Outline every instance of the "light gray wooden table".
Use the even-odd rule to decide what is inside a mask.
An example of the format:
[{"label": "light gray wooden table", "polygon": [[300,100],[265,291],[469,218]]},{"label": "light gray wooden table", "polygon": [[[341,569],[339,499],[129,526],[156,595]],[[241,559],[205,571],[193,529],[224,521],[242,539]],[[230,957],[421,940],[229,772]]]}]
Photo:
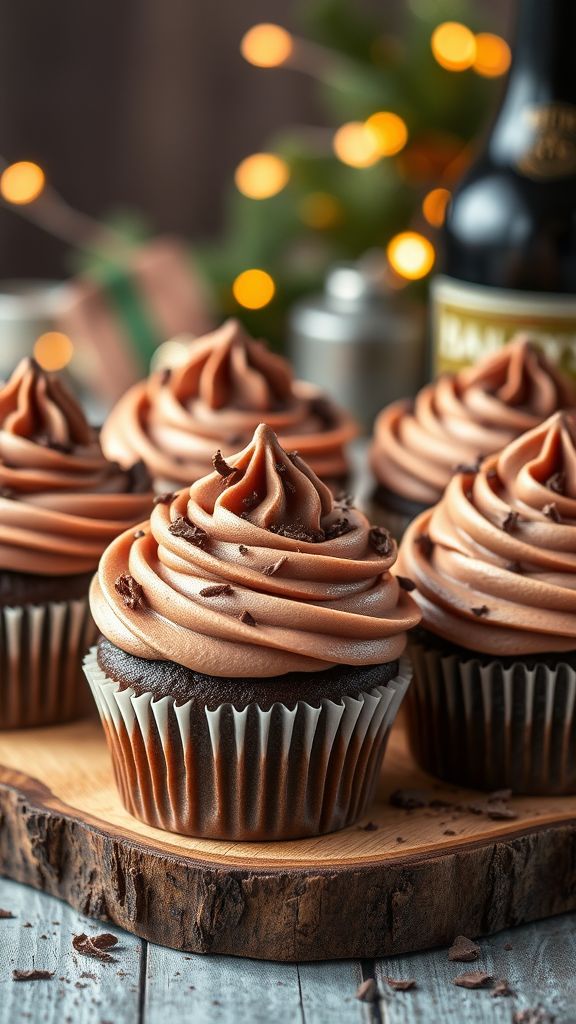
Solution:
[{"label": "light gray wooden table", "polygon": [[[449,963],[445,950],[360,963],[351,961],[295,965],[185,954],[153,945],[111,926],[96,924],[55,899],[8,880],[0,879],[0,908],[11,911],[16,917],[0,920],[0,1024],[176,1024],[180,1022],[236,1024],[285,1024],[360,1024],[370,1022],[392,1024],[510,1024],[518,1011],[540,1007],[549,1015],[529,1019],[529,1024],[554,1021],[558,1024],[576,1024],[576,913],[501,933],[481,942],[482,954],[476,964]],[[79,955],[72,947],[72,936],[81,933],[96,934],[106,930],[118,936],[114,963],[104,963]],[[453,986],[451,979],[464,971],[482,969],[498,978],[506,978],[515,994],[507,998],[494,998],[489,990],[470,991]],[[363,1004],[354,997],[359,984],[366,977],[376,977],[381,998],[375,1005]],[[14,982],[12,970],[42,969],[55,972],[51,980]],[[417,989],[403,993],[391,991],[384,978],[416,979]]]}]

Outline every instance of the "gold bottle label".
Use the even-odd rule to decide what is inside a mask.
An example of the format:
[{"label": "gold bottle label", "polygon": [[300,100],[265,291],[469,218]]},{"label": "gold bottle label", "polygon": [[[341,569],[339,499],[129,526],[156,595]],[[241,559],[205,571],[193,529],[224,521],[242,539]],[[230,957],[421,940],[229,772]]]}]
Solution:
[{"label": "gold bottle label", "polygon": [[523,128],[527,132],[529,141],[528,146],[516,163],[518,170],[525,176],[539,180],[550,180],[569,176],[576,173],[576,107],[566,103],[555,103],[551,104],[528,107],[522,111]]},{"label": "gold bottle label", "polygon": [[517,332],[526,332],[541,347],[552,361],[576,378],[576,296],[545,293],[523,292],[468,284],[445,276],[439,276],[433,282],[431,291],[433,366],[435,374],[447,371],[453,372],[465,366],[474,364],[486,355],[499,349]]}]

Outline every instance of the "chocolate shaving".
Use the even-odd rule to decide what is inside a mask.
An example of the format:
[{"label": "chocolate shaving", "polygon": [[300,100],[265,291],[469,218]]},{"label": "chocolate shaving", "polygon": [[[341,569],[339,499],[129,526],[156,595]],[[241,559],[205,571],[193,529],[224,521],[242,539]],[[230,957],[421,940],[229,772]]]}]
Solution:
[{"label": "chocolate shaving", "polygon": [[160,493],[154,496],[153,501],[153,506],[161,504],[167,504],[171,503],[177,492],[169,491],[165,491],[167,492]]},{"label": "chocolate shaving", "polygon": [[378,1000],[379,995],[376,983],[373,978],[368,978],[359,985],[355,995],[356,999],[362,1002],[373,1003]]},{"label": "chocolate shaving", "polygon": [[315,532],[307,530],[299,520],[291,524],[278,525],[274,524],[269,527],[269,531],[276,535],[290,539],[307,543],[319,543],[325,540],[324,531]]},{"label": "chocolate shaving", "polygon": [[390,532],[383,527],[377,526],[372,526],[369,531],[368,539],[371,546],[380,557],[385,557],[391,554],[393,550],[393,542]]},{"label": "chocolate shaving", "polygon": [[563,471],[559,471],[549,477],[545,483],[546,488],[560,495],[565,495],[566,475]]},{"label": "chocolate shaving", "polygon": [[226,583],[222,584],[218,584],[205,587],[199,591],[199,595],[203,597],[215,597],[223,595],[229,595],[233,593],[232,587],[229,584]]},{"label": "chocolate shaving", "polygon": [[413,580],[407,577],[397,575],[396,578],[401,589],[402,589],[408,592],[412,592],[416,589],[416,585]]},{"label": "chocolate shaving", "polygon": [[108,962],[113,962],[115,958],[111,956],[107,950],[117,945],[118,939],[110,933],[103,933],[93,936],[89,936],[84,933],[73,936],[72,941],[73,948],[79,953],[86,956]]},{"label": "chocolate shaving", "polygon": [[353,528],[346,517],[343,517],[336,520],[324,528],[324,532],[325,540],[333,540],[350,532]]},{"label": "chocolate shaving", "polygon": [[481,951],[479,946],[470,939],[462,935],[458,935],[454,940],[448,952],[448,960],[455,962],[470,962],[476,960],[480,955]]},{"label": "chocolate shaving", "polygon": [[424,557],[430,557],[433,551],[434,544],[428,533],[422,533],[415,538],[415,542],[418,546]]},{"label": "chocolate shaving", "polygon": [[249,550],[247,546],[243,544],[240,544],[238,548],[240,554],[244,556],[248,554]]},{"label": "chocolate shaving", "polygon": [[385,980],[386,984],[393,990],[403,992],[414,990],[417,986],[416,979],[394,979],[390,977],[386,977]]},{"label": "chocolate shaving", "polygon": [[36,969],[28,970],[14,969],[12,973],[13,981],[18,982],[41,980],[51,980],[54,976],[55,971],[41,970]]},{"label": "chocolate shaving", "polygon": [[485,987],[492,981],[492,976],[483,971],[471,971],[458,976],[452,979],[452,983],[456,986],[471,989],[477,989]]},{"label": "chocolate shaving", "polygon": [[557,523],[561,523],[561,516],[558,510],[557,506],[555,502],[551,502],[542,507],[542,511],[544,515],[553,521]]},{"label": "chocolate shaving", "polygon": [[212,463],[215,471],[225,478],[236,472],[235,469],[228,464],[223,457],[220,449],[218,449],[212,458]]},{"label": "chocolate shaving", "polygon": [[507,979],[499,979],[495,984],[491,994],[494,997],[507,997],[515,995],[513,991],[510,987]]},{"label": "chocolate shaving", "polygon": [[122,573],[116,580],[114,585],[116,590],[122,598],[126,606],[132,610],[136,610],[144,608],[146,603],[142,586],[129,573]]},{"label": "chocolate shaving", "polygon": [[510,510],[507,514],[505,518],[502,523],[502,529],[506,532],[510,534],[514,532],[518,526],[519,518],[519,513],[516,511]]},{"label": "chocolate shaving", "polygon": [[514,820],[518,818],[518,814],[503,803],[500,803],[496,801],[489,801],[488,806],[485,812],[488,817],[493,820]]},{"label": "chocolate shaving", "polygon": [[282,567],[288,560],[287,556],[280,556],[282,557],[275,562],[261,569],[262,574],[269,577],[276,575]]},{"label": "chocolate shaving", "polygon": [[191,543],[200,548],[204,548],[208,540],[208,534],[202,528],[197,526],[186,517],[177,517],[170,525],[168,529],[172,535],[183,539]]},{"label": "chocolate shaving", "polygon": [[15,915],[10,911],[6,909],[0,908],[0,920],[13,919],[15,918]]},{"label": "chocolate shaving", "polygon": [[487,616],[489,613],[489,609],[487,605],[481,605],[483,606],[471,607],[471,612],[477,617]]},{"label": "chocolate shaving", "polygon": [[257,625],[256,621],[249,611],[245,609],[240,616],[240,621],[246,625],[254,627]]}]

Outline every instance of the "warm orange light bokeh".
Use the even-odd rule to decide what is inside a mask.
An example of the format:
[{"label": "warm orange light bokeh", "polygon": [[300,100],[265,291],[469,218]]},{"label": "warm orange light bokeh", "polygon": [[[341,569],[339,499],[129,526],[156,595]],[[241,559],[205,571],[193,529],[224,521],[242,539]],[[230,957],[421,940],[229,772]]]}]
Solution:
[{"label": "warm orange light bokeh", "polygon": [[74,347],[70,338],[61,332],[51,331],[39,336],[34,345],[33,354],[38,364],[46,371],[58,371],[64,368],[70,361],[73,355]]},{"label": "warm orange light bokeh", "polygon": [[262,23],[254,26],[246,32],[241,41],[240,48],[242,55],[247,62],[255,66],[263,68],[277,67],[286,62],[292,54],[293,48],[293,42],[290,33],[281,26],[271,23]]},{"label": "warm orange light bokeh", "polygon": [[338,159],[349,166],[356,168],[365,168],[371,166],[380,159],[380,152],[375,137],[362,122],[348,122],[340,127],[336,132],[333,138],[333,149]]},{"label": "warm orange light bokeh", "polygon": [[435,227],[440,227],[444,222],[447,205],[450,199],[451,194],[449,190],[445,188],[440,187],[432,190],[424,197],[422,204],[422,209],[424,216],[428,223]]},{"label": "warm orange light bokeh", "polygon": [[365,127],[372,136],[374,140],[380,156],[387,157],[399,153],[404,147],[408,139],[408,131],[404,120],[398,115],[389,111],[379,111],[370,116],[365,123]]},{"label": "warm orange light bokeh", "polygon": [[260,200],[269,198],[279,193],[287,184],[290,176],[290,171],[287,163],[277,155],[270,153],[256,153],[244,159],[238,166],[235,173],[235,184],[239,191],[248,198]]},{"label": "warm orange light bokeh", "polygon": [[458,22],[445,22],[436,27],[431,37],[431,48],[436,61],[444,68],[451,71],[462,71],[473,66],[476,56],[476,38],[470,29]]},{"label": "warm orange light bokeh", "polygon": [[237,276],[232,285],[233,295],[239,305],[249,309],[259,309],[269,304],[275,293],[275,284],[270,274],[260,268],[252,268],[244,271]]},{"label": "warm orange light bokeh", "polygon": [[483,77],[498,77],[506,73],[510,65],[511,59],[511,51],[507,42],[498,35],[490,33],[478,33],[476,37],[476,54],[473,66],[475,71]]},{"label": "warm orange light bokeh", "polygon": [[406,231],[394,236],[389,243],[386,250],[389,262],[396,273],[409,280],[417,280],[429,273],[435,263],[435,251],[433,245],[425,236],[413,231]]},{"label": "warm orange light bokeh", "polygon": [[41,168],[35,163],[28,161],[20,161],[9,166],[4,170],[0,178],[0,193],[3,199],[15,205],[24,205],[32,202],[39,197],[45,187],[45,175]]}]

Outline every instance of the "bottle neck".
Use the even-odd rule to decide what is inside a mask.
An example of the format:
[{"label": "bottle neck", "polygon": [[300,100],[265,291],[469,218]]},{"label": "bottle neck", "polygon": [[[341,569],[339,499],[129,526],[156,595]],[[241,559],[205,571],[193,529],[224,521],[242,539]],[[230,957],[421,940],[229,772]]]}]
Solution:
[{"label": "bottle neck", "polygon": [[491,133],[488,145],[489,153],[496,162],[510,163],[529,176],[540,177],[538,163],[550,165],[549,170],[562,159],[562,153],[569,144],[572,164],[576,147],[576,62],[574,58],[574,45],[576,38],[576,0],[520,0],[513,59],[503,100]]}]

